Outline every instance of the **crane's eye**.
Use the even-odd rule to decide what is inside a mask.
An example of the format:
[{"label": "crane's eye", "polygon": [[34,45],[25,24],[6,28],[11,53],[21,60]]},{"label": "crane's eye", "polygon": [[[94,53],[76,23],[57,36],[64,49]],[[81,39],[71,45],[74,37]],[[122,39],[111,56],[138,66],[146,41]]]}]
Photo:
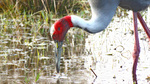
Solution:
[{"label": "crane's eye", "polygon": [[58,33],[62,33],[62,28],[61,27],[57,27],[57,31]]},{"label": "crane's eye", "polygon": [[60,31],[60,27],[58,27],[58,31]]}]

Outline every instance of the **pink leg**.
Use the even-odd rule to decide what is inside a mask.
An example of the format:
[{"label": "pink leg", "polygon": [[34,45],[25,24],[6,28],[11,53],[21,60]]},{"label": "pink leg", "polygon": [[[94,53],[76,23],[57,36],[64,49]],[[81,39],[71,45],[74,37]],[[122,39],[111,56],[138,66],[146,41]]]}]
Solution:
[{"label": "pink leg", "polygon": [[133,67],[132,72],[133,78],[133,82],[137,84],[136,71],[138,61],[140,50],[139,40],[138,36],[137,23],[137,12],[133,12],[134,28],[134,33],[135,41],[133,55],[132,53],[133,59]]},{"label": "pink leg", "polygon": [[150,42],[150,30],[143,19],[140,13],[138,11],[137,14],[138,18],[144,29],[148,37],[148,38]]}]

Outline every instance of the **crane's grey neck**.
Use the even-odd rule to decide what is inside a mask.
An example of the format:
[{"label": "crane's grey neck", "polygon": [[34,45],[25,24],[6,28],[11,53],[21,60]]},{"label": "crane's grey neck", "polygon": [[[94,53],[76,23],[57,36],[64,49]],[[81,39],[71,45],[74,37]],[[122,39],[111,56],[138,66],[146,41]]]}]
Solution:
[{"label": "crane's grey neck", "polygon": [[73,15],[71,15],[71,20],[73,24],[74,27],[78,27],[90,33],[95,33],[99,32],[103,30],[107,27],[115,13],[116,9],[117,8],[119,4],[119,0],[89,0],[91,8],[92,13],[92,17],[91,19],[87,21],[77,16]]}]

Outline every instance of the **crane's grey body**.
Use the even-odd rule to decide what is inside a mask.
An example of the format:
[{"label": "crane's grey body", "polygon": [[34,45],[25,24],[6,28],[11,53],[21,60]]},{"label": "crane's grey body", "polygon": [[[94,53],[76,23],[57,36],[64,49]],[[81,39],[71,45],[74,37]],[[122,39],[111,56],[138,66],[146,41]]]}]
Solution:
[{"label": "crane's grey body", "polygon": [[91,5],[92,8],[93,6],[93,9],[98,9],[103,7],[103,5],[106,5],[112,3],[117,3],[120,7],[131,10],[135,11],[135,12],[143,10],[147,8],[150,4],[150,0],[89,0],[89,1]]},{"label": "crane's grey body", "polygon": [[150,2],[150,0],[120,0],[119,6],[126,9],[133,10],[135,12],[140,11],[145,9],[149,6]]},{"label": "crane's grey body", "polygon": [[99,32],[103,30],[107,27],[110,22],[116,11],[116,8],[119,6],[126,9],[133,10],[135,12],[143,10],[147,8],[150,4],[150,0],[89,0],[89,1],[91,8],[92,14],[92,18],[90,20],[86,21],[83,19],[77,16],[72,15],[72,22],[75,28],[76,27],[83,29],[88,32],[91,33],[95,33]]}]

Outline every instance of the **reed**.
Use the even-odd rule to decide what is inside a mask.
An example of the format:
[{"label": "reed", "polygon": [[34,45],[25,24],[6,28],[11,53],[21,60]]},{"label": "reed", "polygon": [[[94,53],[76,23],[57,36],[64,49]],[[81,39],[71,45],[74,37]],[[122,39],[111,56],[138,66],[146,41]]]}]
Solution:
[{"label": "reed", "polygon": [[[35,12],[42,10],[45,10],[47,12],[51,12],[56,15],[63,15],[67,13],[81,11],[81,10],[83,6],[83,4],[79,2],[83,2],[83,0],[5,0],[1,0],[0,3],[0,12],[13,11],[16,13],[17,12],[21,13],[25,11],[28,13]],[[84,1],[88,1],[86,0],[84,0]]]}]

